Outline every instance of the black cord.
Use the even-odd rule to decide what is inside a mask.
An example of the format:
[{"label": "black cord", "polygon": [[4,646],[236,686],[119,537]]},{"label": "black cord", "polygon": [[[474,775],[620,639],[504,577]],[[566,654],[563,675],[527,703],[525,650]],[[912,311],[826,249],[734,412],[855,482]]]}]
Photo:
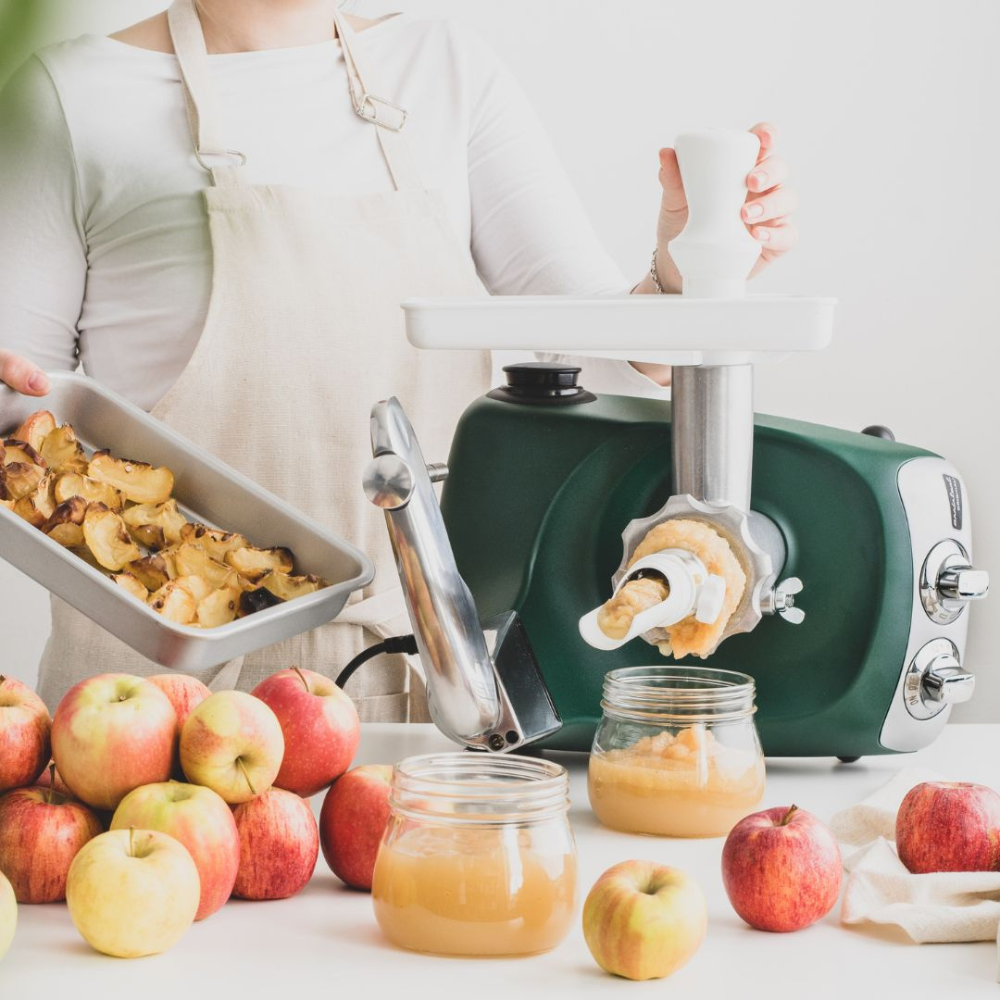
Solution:
[{"label": "black cord", "polygon": [[418,652],[417,644],[414,635],[407,635],[390,637],[379,643],[364,650],[353,658],[340,673],[336,680],[336,684],[342,688],[354,673],[367,661],[379,655],[385,654],[400,653],[413,655]]}]

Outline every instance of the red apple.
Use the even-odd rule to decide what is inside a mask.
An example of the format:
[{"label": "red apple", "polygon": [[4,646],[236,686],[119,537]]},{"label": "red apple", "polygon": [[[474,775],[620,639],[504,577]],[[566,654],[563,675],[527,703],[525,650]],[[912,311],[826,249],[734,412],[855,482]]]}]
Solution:
[{"label": "red apple", "polygon": [[52,789],[38,785],[12,790],[0,796],[0,868],[12,884],[17,900],[22,903],[50,903],[65,899],[66,881],[71,863],[82,846],[104,830],[98,818],[86,805]]},{"label": "red apple", "polygon": [[595,960],[606,971],[633,980],[645,980],[669,976],[689,961],[701,945],[707,929],[707,913],[704,897],[697,883],[682,871],[651,862],[627,861],[614,866],[603,874],[593,886],[584,904],[583,927],[585,940]]},{"label": "red apple", "polygon": [[52,754],[64,782],[76,796],[96,809],[113,810],[128,792],[141,785],[167,780],[170,776],[176,733],[176,716],[169,700],[156,686],[139,677],[125,674],[103,674],[82,681],[70,689],[57,707],[52,726]]},{"label": "red apple", "polygon": [[838,900],[842,876],[842,864],[838,844],[829,829],[813,815],[794,806],[777,807],[752,814],[739,822],[728,835],[722,854],[723,882],[731,904],[742,919],[757,929],[778,932],[795,931],[808,926],[827,914]]},{"label": "red apple", "polygon": [[210,689],[200,681],[192,676],[178,673],[148,676],[147,680],[156,685],[169,698],[177,717],[177,724],[174,761],[172,772],[172,777],[182,782],[186,780],[179,758],[179,740],[181,731],[188,716],[195,707],[211,695]]},{"label": "red apple", "polygon": [[112,830],[133,828],[157,831],[171,835],[187,848],[198,870],[201,889],[199,907],[194,920],[201,920],[220,909],[231,895],[239,865],[240,851],[239,834],[230,808],[220,796],[209,788],[172,781],[143,786],[130,792],[119,805],[109,826]]},{"label": "red apple", "polygon": [[52,787],[54,791],[69,797],[74,797],[72,793],[59,774],[54,762],[50,761],[49,764],[36,781],[35,785],[47,788]]},{"label": "red apple", "polygon": [[338,779],[327,792],[321,809],[319,825],[322,848],[325,860],[335,875],[349,886],[370,892],[377,852],[389,818],[389,796],[392,767],[388,765],[364,765],[353,769]]},{"label": "red apple", "polygon": [[360,738],[360,722],[353,701],[333,680],[315,672],[295,667],[278,672],[262,682],[251,692],[271,707],[280,722],[285,742],[285,755],[274,785],[305,797],[313,795],[329,785],[348,769],[357,749]]},{"label": "red apple", "polygon": [[33,784],[45,768],[50,756],[50,718],[46,705],[34,691],[17,679],[0,675],[0,792]]},{"label": "red apple", "polygon": [[909,791],[901,803],[896,820],[896,844],[899,858],[910,872],[916,873],[1000,870],[1000,795],[988,787],[972,783],[932,782],[920,783]]},{"label": "red apple", "polygon": [[230,805],[245,802],[270,788],[279,770],[284,750],[284,742],[280,725],[272,710],[260,700],[245,692],[227,690],[217,692],[194,708],[186,720],[180,738],[180,763],[189,781],[212,788]]},{"label": "red apple", "polygon": [[240,862],[234,888],[234,895],[251,900],[283,899],[296,894],[311,879],[318,855],[319,843],[317,825],[308,803],[293,793],[275,787],[235,807],[234,816],[240,839]]}]

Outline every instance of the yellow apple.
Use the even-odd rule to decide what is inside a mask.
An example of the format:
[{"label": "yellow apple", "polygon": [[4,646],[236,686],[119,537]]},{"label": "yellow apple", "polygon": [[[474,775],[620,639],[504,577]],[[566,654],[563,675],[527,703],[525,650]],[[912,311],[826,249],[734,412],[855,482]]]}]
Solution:
[{"label": "yellow apple", "polygon": [[627,861],[611,867],[595,883],[584,904],[583,927],[586,942],[597,963],[608,972],[633,980],[644,980],[669,976],[689,961],[701,945],[708,926],[705,900],[699,886],[681,871],[651,862]]},{"label": "yellow apple", "polygon": [[106,832],[89,841],[77,854],[70,868],[66,890],[69,913],[78,931],[95,950],[117,957],[130,958],[161,953],[174,945],[193,922],[199,906],[200,884],[197,868],[188,851],[174,837],[155,831],[130,829]]},{"label": "yellow apple", "polygon": [[2,872],[0,872],[0,960],[4,957],[13,939],[17,922],[17,903],[12,886]]}]

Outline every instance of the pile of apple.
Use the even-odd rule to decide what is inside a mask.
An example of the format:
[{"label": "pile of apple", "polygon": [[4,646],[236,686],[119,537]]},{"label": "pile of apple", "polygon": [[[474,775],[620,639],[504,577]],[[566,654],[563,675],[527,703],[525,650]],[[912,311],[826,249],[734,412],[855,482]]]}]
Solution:
[{"label": "pile of apple", "polygon": [[[16,920],[16,904],[66,901],[72,920],[85,940],[98,951],[121,957],[155,954],[172,946],[192,923],[214,914],[232,895],[250,900],[284,899],[298,892],[312,877],[320,847],[334,873],[349,885],[370,890],[375,855],[388,817],[389,766],[367,766],[348,771],[360,741],[360,721],[351,699],[327,677],[293,667],[265,679],[253,692],[211,691],[197,679],[177,673],[144,678],[123,674],[103,674],[80,682],[65,695],[51,720],[42,700],[22,682],[0,676],[0,958],[10,943]],[[318,826],[307,799],[329,786]]]}]

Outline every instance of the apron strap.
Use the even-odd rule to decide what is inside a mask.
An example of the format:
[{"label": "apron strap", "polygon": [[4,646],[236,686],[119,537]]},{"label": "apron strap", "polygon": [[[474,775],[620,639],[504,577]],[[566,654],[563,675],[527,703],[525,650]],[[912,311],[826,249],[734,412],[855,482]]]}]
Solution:
[{"label": "apron strap", "polygon": [[[218,121],[215,102],[215,93],[210,81],[207,49],[199,16],[192,0],[176,0],[167,11],[168,24],[180,70],[189,125],[198,163],[210,174],[216,186],[233,186],[241,182],[240,168],[247,162],[244,153],[226,147],[217,132]],[[236,159],[237,165],[211,165],[204,157]]]},{"label": "apron strap", "polygon": [[373,77],[359,63],[357,55],[357,34],[338,10],[333,15],[346,66],[350,96],[356,114],[375,125],[377,135],[393,184],[397,190],[418,190],[423,188],[409,145],[402,133],[407,117],[407,111],[374,92],[372,88]]}]

